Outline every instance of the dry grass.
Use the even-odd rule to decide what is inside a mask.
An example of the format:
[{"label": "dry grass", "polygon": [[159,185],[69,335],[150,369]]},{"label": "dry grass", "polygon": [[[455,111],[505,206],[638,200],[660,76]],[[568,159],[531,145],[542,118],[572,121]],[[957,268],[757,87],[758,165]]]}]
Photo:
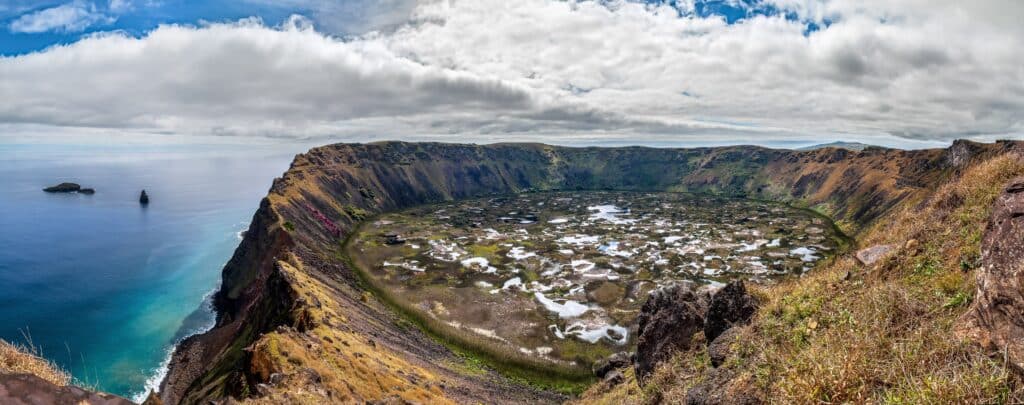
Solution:
[{"label": "dry grass", "polygon": [[0,373],[13,374],[31,374],[39,377],[58,386],[64,386],[70,384],[71,378],[69,374],[51,362],[40,357],[38,351],[30,346],[24,346],[12,344],[4,340],[0,340]]},{"label": "dry grass", "polygon": [[243,387],[243,393],[263,396],[249,399],[249,403],[287,403],[308,404],[331,403],[362,403],[373,398],[389,398],[416,403],[451,404],[439,387],[440,377],[418,365],[408,362],[402,355],[345,326],[348,321],[337,301],[330,298],[335,292],[328,291],[329,287],[310,277],[297,257],[291,256],[276,263],[289,280],[294,296],[318,305],[297,305],[292,316],[296,324],[263,335],[249,347],[251,354],[249,371],[261,381],[269,381],[272,374],[281,374],[281,381],[270,392],[260,393],[257,387]]},{"label": "dry grass", "polygon": [[[1024,388],[999,358],[993,358],[972,343],[958,338],[955,331],[975,292],[974,272],[978,264],[981,237],[993,202],[1009,179],[1024,174],[1024,160],[1015,156],[1001,156],[975,166],[930,195],[906,203],[863,231],[860,245],[891,244],[899,246],[893,254],[871,267],[862,266],[850,257],[841,257],[799,279],[754,291],[764,304],[743,337],[740,357],[725,366],[754,375],[754,385],[773,403],[1019,403],[1024,401]],[[649,401],[667,398],[682,398],[687,388],[705,379],[710,366],[700,353],[684,353],[661,369],[653,387],[630,397],[632,401]],[[613,390],[593,396],[622,395],[622,391]],[[906,242],[916,239],[918,248],[908,248]]]}]

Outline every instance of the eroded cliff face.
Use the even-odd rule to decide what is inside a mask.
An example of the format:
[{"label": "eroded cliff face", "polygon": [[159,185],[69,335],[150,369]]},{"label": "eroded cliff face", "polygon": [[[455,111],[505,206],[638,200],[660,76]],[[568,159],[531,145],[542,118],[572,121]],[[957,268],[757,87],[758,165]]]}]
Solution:
[{"label": "eroded cliff face", "polygon": [[319,147],[297,157],[288,171],[274,183],[238,249],[223,271],[223,285],[216,299],[219,320],[214,330],[186,340],[176,352],[160,394],[165,403],[193,403],[230,397],[258,401],[347,402],[398,399],[422,402],[559,402],[564,396],[527,387],[468,363],[390,311],[360,286],[359,278],[342,257],[341,242],[360,221],[373,214],[427,203],[496,194],[550,190],[645,190],[709,192],[783,201],[816,209],[840,221],[846,231],[854,233],[899,203],[918,199],[944,179],[976,161],[1022,147],[1017,143],[978,144],[960,141],[948,149],[909,151],[871,148],[858,152],[831,148],[802,152],[749,147],[682,149],[623,148],[566,148],[535,144],[464,145],[392,142],[369,144],[342,144]]}]

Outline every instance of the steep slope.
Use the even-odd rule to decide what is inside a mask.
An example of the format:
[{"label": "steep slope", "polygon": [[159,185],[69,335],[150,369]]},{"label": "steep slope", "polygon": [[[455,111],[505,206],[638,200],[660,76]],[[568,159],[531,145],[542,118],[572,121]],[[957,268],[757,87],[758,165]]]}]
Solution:
[{"label": "steep slope", "polygon": [[769,288],[758,287],[755,294],[763,304],[750,325],[741,327],[724,346],[727,358],[716,367],[708,358],[716,345],[696,345],[663,365],[641,389],[629,370],[622,385],[596,385],[578,401],[586,404],[671,403],[705,404],[716,403],[1021,403],[1024,399],[1019,373],[1011,372],[1019,360],[1019,298],[1020,258],[1016,253],[1021,243],[1013,215],[1021,210],[1014,197],[1024,179],[1024,157],[1017,152],[996,156],[969,166],[933,190],[879,218],[861,233],[860,245],[870,247],[886,246],[889,250],[874,263],[863,264],[847,253],[804,277]]},{"label": "steep slope", "polygon": [[32,374],[48,382],[58,386],[63,386],[68,384],[71,380],[70,375],[53,364],[34,354],[32,350],[14,345],[4,340],[0,340],[0,373],[7,374]]},{"label": "steep slope", "polygon": [[1022,148],[1016,143],[979,144],[959,141],[947,149],[911,151],[871,148],[858,152],[832,148],[801,152],[747,146],[689,149],[617,148],[568,148],[534,144],[463,145],[391,142],[360,145],[344,144],[324,146],[297,156],[290,169],[272,185],[242,242],[223,272],[223,285],[216,298],[218,322],[212,331],[189,339],[177,349],[160,395],[168,404],[230,397],[263,401],[362,401],[392,398],[423,402],[555,402],[565,399],[561,394],[527,387],[478,366],[472,356],[460,356],[427,336],[366,292],[341,253],[341,242],[360,221],[373,214],[427,203],[479,196],[546,190],[651,190],[708,192],[782,201],[815,209],[838,220],[845,231],[854,235],[902,202],[921,200],[946,179],[975,163]]}]

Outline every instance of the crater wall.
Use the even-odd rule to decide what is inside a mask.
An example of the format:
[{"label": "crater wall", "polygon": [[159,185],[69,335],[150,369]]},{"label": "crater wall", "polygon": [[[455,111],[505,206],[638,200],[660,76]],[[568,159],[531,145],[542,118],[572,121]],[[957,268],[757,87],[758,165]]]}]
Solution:
[{"label": "crater wall", "polygon": [[215,301],[219,319],[214,330],[188,339],[177,349],[160,393],[166,403],[195,403],[219,397],[361,401],[395,398],[425,402],[559,402],[565,398],[560,394],[519,384],[491,372],[465,369],[464,359],[409,325],[366,292],[341,255],[341,243],[358,222],[374,214],[429,203],[496,194],[556,190],[629,190],[705,192],[779,201],[816,209],[838,221],[846,233],[854,234],[899,203],[913,203],[963,168],[988,157],[1024,148],[1017,142],[986,144],[958,141],[949,148],[908,151],[872,147],[861,151],[828,148],[811,151],[795,151],[746,146],[686,149],[640,148],[572,148],[535,144],[472,145],[393,142],[327,145],[297,156],[288,171],[272,185],[235,254],[223,270],[223,283]]}]

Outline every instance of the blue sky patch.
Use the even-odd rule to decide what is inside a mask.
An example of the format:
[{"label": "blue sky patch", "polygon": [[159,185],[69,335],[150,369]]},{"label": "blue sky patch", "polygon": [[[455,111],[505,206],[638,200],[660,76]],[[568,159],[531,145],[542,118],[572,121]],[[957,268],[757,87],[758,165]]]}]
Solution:
[{"label": "blue sky patch", "polygon": [[[288,1],[252,0],[234,1],[216,0],[210,1],[188,0],[11,0],[0,6],[0,55],[18,55],[41,50],[51,46],[72,43],[94,32],[119,31],[136,36],[140,36],[162,24],[181,24],[198,25],[205,21],[218,22],[257,17],[269,25],[278,25],[291,15],[298,14],[310,17],[319,31],[338,35],[357,34],[374,12],[408,1],[398,0],[379,2],[368,0],[342,0],[329,6],[333,13],[323,13],[323,3],[312,1]],[[730,25],[758,15],[784,15],[788,19],[797,19],[795,14],[783,12],[758,0],[700,0],[695,3],[693,13],[702,18],[721,16]],[[644,0],[646,4],[667,5],[684,10],[675,0]],[[818,24],[808,21],[805,36],[822,28]]]},{"label": "blue sky patch", "polygon": [[[0,54],[9,56],[23,54],[44,49],[51,46],[71,43],[96,32],[119,31],[136,36],[140,36],[162,24],[181,24],[198,25],[205,21],[232,21],[256,16],[269,25],[278,25],[293,14],[308,14],[311,10],[293,6],[289,7],[274,5],[270,2],[250,1],[145,0],[95,1],[58,1],[48,0],[16,1],[0,7]],[[68,9],[86,10],[84,12],[69,12]],[[84,21],[74,22],[75,16]],[[65,8],[59,12],[51,11],[59,8]],[[40,30],[48,26],[53,28]]]}]

